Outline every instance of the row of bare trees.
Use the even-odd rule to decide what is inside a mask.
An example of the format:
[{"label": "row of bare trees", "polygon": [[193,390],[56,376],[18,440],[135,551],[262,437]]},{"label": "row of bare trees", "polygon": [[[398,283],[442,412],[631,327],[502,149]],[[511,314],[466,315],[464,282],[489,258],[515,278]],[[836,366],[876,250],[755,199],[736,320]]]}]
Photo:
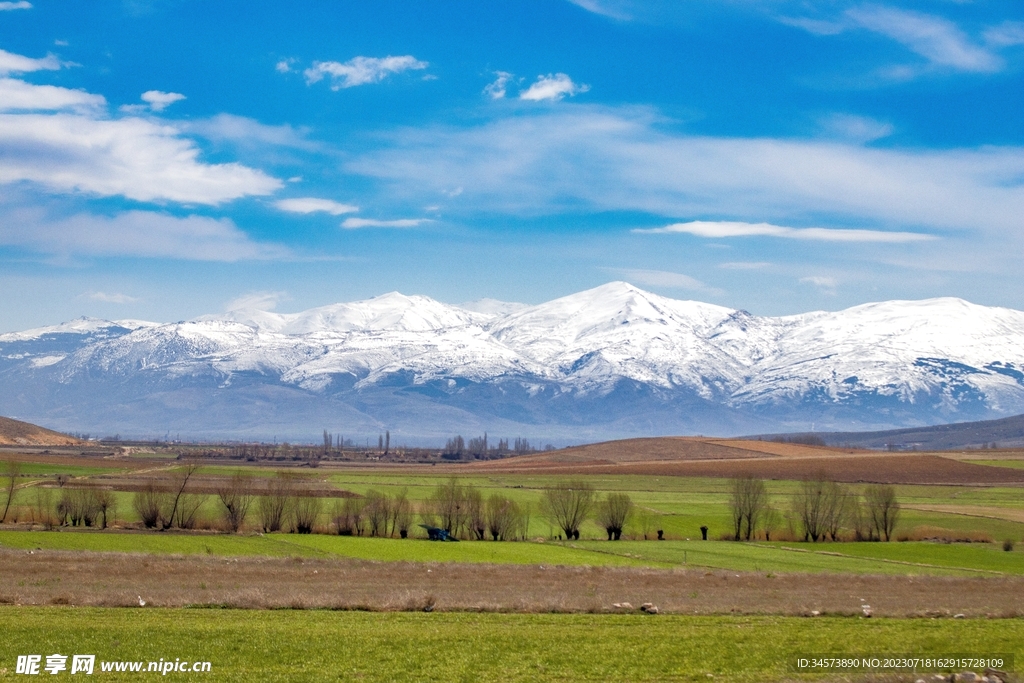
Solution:
[{"label": "row of bare trees", "polygon": [[[807,541],[838,540],[843,530],[852,530],[855,540],[891,540],[900,514],[900,507],[894,487],[889,485],[868,485],[864,491],[863,500],[849,487],[820,476],[801,482],[792,502],[789,523]],[[768,541],[782,523],[782,513],[769,502],[767,491],[763,480],[748,476],[732,479],[730,504],[734,540],[752,540],[760,529]]]}]

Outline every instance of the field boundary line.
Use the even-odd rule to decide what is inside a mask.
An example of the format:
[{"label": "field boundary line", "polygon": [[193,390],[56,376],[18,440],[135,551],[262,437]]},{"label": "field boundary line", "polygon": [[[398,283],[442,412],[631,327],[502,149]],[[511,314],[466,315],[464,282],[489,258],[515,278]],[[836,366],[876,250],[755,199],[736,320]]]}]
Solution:
[{"label": "field boundary line", "polygon": [[750,544],[763,548],[771,548],[793,552],[799,552],[813,554],[837,556],[849,559],[872,561],[911,566],[947,570],[983,573],[1009,577],[1015,575],[997,570],[992,570],[954,566],[947,566],[924,563],[919,563],[883,558],[865,557],[841,553],[833,551],[823,551],[782,546],[768,546],[757,543]]}]

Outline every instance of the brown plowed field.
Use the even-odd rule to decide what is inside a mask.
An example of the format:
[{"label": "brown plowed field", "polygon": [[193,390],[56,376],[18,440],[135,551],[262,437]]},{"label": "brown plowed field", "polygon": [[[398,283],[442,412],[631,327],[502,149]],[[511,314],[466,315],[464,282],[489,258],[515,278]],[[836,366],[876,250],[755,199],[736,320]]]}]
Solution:
[{"label": "brown plowed field", "polygon": [[176,556],[0,549],[0,604],[58,604],[138,607],[140,596],[148,607],[179,607],[189,605],[218,605],[245,608],[310,608],[392,610],[419,610],[430,604],[438,611],[471,610],[526,612],[617,612],[612,603],[630,602],[635,608],[652,601],[664,612],[695,614],[764,614],[807,615],[812,612],[859,615],[863,604],[869,604],[876,616],[1019,616],[1024,614],[1024,577],[967,577],[831,575],[741,573],[717,570],[378,562],[332,559]]},{"label": "brown plowed field", "polygon": [[[767,479],[796,480],[822,475],[840,482],[859,482],[905,484],[998,485],[1024,485],[1024,469],[1017,469],[979,465],[928,454],[886,454],[844,455],[840,457],[757,457],[742,459],[667,461],[610,463],[606,461],[569,463],[536,459],[516,458],[486,463],[486,470],[513,473],[523,473],[569,475],[580,474],[623,474],[728,478],[748,475]],[[484,465],[467,469],[467,471],[485,469]]]}]

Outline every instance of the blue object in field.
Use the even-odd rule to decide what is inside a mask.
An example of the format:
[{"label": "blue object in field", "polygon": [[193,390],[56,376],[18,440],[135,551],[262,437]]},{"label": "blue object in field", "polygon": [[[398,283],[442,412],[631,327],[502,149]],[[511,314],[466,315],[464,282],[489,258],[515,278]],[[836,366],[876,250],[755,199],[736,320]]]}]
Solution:
[{"label": "blue object in field", "polygon": [[429,540],[434,541],[447,541],[458,542],[458,539],[451,535],[447,530],[422,524],[420,524],[421,527],[427,530]]}]

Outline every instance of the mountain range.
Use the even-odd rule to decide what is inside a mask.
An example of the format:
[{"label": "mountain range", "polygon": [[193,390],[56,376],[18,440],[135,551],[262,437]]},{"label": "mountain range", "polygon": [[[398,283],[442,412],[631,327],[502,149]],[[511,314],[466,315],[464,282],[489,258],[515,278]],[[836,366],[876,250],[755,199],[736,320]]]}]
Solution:
[{"label": "mountain range", "polygon": [[68,432],[139,437],[317,440],[322,429],[359,441],[389,429],[394,443],[435,443],[455,434],[528,437],[562,444],[647,435],[883,430],[1024,414],[1024,311],[976,305],[956,298],[870,303],[840,311],[766,317],[710,304],[661,297],[620,281],[533,306],[487,300],[461,306],[396,293],[289,314],[243,309],[174,323],[84,318],[54,326],[0,335],[0,413]]}]

